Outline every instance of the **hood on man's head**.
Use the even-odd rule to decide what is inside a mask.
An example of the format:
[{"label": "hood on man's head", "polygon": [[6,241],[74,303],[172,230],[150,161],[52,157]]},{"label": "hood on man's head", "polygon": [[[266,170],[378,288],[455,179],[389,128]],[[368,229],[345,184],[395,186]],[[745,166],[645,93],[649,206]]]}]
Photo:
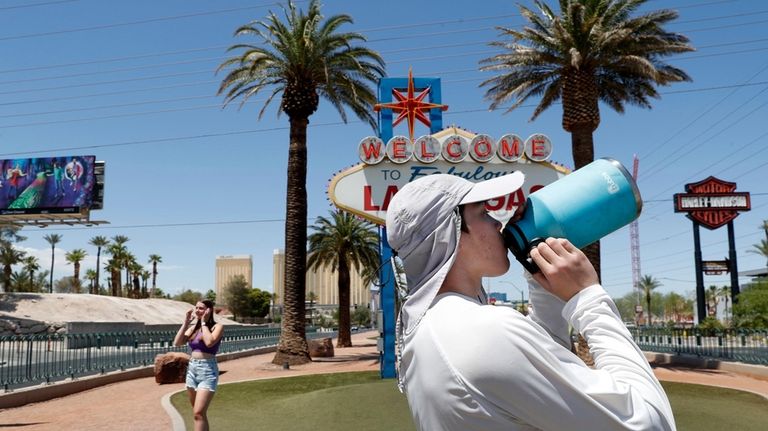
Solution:
[{"label": "hood on man's head", "polygon": [[519,189],[524,181],[524,174],[519,171],[486,181],[474,183],[458,176],[445,174],[435,174],[420,178],[404,186],[395,195],[388,206],[386,218],[387,239],[390,246],[402,260],[405,268],[409,293],[403,308],[403,321],[406,334],[416,325],[432,302],[455,258],[460,232],[460,217],[457,209],[459,205],[485,201],[512,193]]}]

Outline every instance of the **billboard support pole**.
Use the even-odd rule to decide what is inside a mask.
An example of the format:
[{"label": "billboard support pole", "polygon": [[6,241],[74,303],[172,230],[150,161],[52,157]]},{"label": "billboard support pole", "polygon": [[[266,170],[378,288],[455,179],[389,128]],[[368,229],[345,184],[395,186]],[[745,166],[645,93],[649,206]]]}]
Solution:
[{"label": "billboard support pole", "polygon": [[699,223],[694,220],[693,223],[694,245],[695,268],[696,278],[697,317],[698,321],[697,323],[701,324],[706,317],[706,306],[705,301],[706,301],[703,277],[702,260],[702,256],[700,240],[700,230]]},{"label": "billboard support pole", "polygon": [[729,221],[727,226],[729,245],[729,262],[730,260],[729,268],[731,279],[731,297],[732,305],[734,305],[738,302],[738,298],[740,291],[738,280],[737,257],[735,247],[735,237],[733,220]]}]

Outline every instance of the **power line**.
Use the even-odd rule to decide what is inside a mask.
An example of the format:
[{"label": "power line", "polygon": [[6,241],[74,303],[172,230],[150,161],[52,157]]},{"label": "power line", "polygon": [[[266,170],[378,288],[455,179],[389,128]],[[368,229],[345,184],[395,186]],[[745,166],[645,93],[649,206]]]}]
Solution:
[{"label": "power line", "polygon": [[68,34],[124,27],[136,25],[169,21],[228,13],[260,8],[275,4],[272,2],[264,4],[253,6],[216,10],[194,13],[154,18],[118,23],[107,24],[78,28],[17,35],[0,37],[0,42],[5,41],[44,37],[49,36],[56,36],[64,34]]},{"label": "power line", "polygon": [[[99,116],[73,119],[41,121],[34,122],[0,125],[0,129],[7,128],[18,128],[56,124],[72,123],[139,116],[178,112],[191,111],[195,110],[221,107],[221,103],[189,107],[128,113]],[[719,86],[711,88],[704,88],[697,90],[689,90],[683,92],[688,93],[706,91],[711,91],[714,89],[741,87],[763,84],[736,84],[732,86]],[[480,108],[478,109],[470,109],[458,111],[449,111],[444,115],[453,115],[461,113],[488,112],[489,108]],[[437,72],[442,75],[472,71],[475,69],[461,69],[461,70]],[[463,80],[448,80],[444,83],[451,83],[467,81],[477,81],[482,78],[472,78]],[[31,114],[11,114],[11,116],[24,116],[40,114],[41,113],[35,113]],[[526,108],[538,106],[535,104],[522,105],[518,108]],[[73,110],[88,110],[97,108],[78,108]],[[502,110],[507,109],[504,107],[500,107],[496,110]],[[257,98],[248,102],[251,103],[257,101]],[[143,104],[146,102],[136,102],[136,104]],[[204,99],[207,96],[196,96]],[[172,101],[175,99],[167,99],[167,101]],[[186,98],[180,98],[177,100],[183,100]],[[125,104],[126,107],[131,104]],[[339,125],[344,123],[340,122]]]},{"label": "power line", "polygon": [[0,11],[10,10],[31,8],[51,5],[76,2],[81,0],[57,0],[55,1],[50,1],[30,4],[9,6],[0,6]]}]

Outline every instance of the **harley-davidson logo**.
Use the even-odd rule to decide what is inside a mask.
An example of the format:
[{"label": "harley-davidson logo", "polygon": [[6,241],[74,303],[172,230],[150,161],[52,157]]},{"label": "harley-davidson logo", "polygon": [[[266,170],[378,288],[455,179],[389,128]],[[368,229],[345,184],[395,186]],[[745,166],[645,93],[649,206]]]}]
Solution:
[{"label": "harley-davidson logo", "polygon": [[686,193],[675,194],[675,212],[686,212],[689,218],[710,229],[714,230],[728,223],[737,217],[740,211],[750,211],[750,196],[748,192],[735,192],[736,183],[728,182],[710,176],[704,180],[694,183],[686,184]]}]

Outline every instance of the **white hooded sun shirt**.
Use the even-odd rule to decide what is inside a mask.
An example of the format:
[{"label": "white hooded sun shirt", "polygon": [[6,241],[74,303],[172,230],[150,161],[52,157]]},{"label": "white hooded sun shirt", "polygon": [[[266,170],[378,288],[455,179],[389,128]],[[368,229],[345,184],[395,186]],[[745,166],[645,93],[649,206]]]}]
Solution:
[{"label": "white hooded sun shirt", "polygon": [[[458,430],[676,430],[674,418],[667,398],[644,356],[621,321],[613,302],[600,285],[594,285],[578,293],[566,303],[549,293],[529,278],[531,313],[528,317],[508,307],[486,305],[483,300],[454,293],[437,294],[454,260],[461,231],[457,206],[511,194],[523,184],[522,174],[516,173],[476,184],[455,176],[439,174],[424,177],[406,185],[394,196],[387,213],[388,242],[404,262],[409,292],[401,313],[398,337],[403,346],[399,374],[417,428],[425,431]],[[569,324],[586,338],[595,361],[595,369],[588,367],[570,351]]]}]

